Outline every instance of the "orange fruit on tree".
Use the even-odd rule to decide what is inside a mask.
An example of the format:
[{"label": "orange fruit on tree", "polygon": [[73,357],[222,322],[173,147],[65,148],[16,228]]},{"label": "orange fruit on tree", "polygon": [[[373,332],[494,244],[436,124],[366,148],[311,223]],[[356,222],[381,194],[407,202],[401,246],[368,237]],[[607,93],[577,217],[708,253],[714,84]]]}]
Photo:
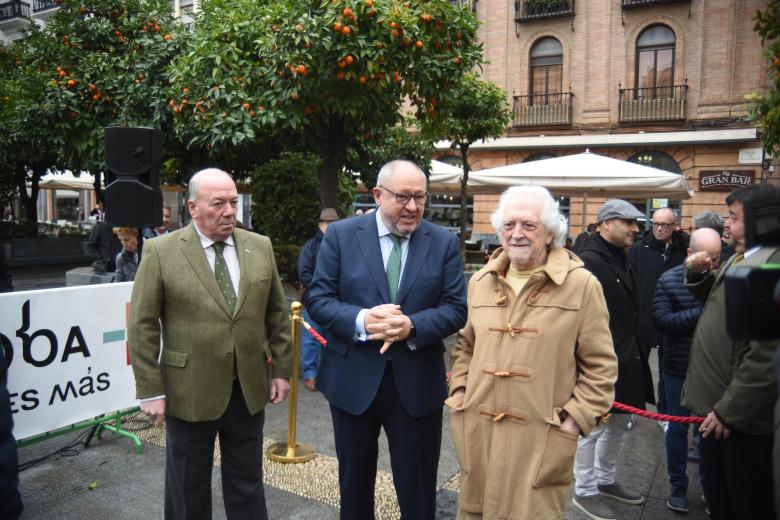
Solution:
[{"label": "orange fruit on tree", "polygon": [[70,87],[74,87],[77,83],[75,79],[71,79],[67,81],[67,86]]},{"label": "orange fruit on tree", "polygon": [[337,79],[344,79],[344,72],[340,71],[336,74]]},{"label": "orange fruit on tree", "polygon": [[255,117],[256,113],[254,110],[252,110],[249,112],[249,116],[251,117]]},{"label": "orange fruit on tree", "polygon": [[242,105],[242,108],[245,110],[249,110],[251,107],[250,103],[246,102],[245,101]]},{"label": "orange fruit on tree", "polygon": [[160,30],[160,26],[155,24],[153,27],[153,32],[158,33]]},{"label": "orange fruit on tree", "polygon": [[342,33],[344,36],[348,36],[351,32],[351,30],[349,26],[344,26],[342,29]]},{"label": "orange fruit on tree", "polygon": [[418,40],[415,42],[415,46],[418,50],[419,49],[423,48],[424,45],[422,41]]},{"label": "orange fruit on tree", "polygon": [[353,16],[353,11],[349,8],[348,7],[344,9],[342,13],[344,17],[349,18],[352,16]]},{"label": "orange fruit on tree", "polygon": [[359,78],[359,82],[361,85],[365,85],[367,83],[367,79],[366,76],[360,76]]},{"label": "orange fruit on tree", "polygon": [[182,88],[182,92],[185,96],[189,94],[189,89],[190,88],[184,87]]},{"label": "orange fruit on tree", "polygon": [[352,56],[351,55],[347,55],[344,60],[347,66],[352,64],[354,60]]},{"label": "orange fruit on tree", "polygon": [[301,97],[300,96],[298,93],[294,92],[291,95],[291,99],[296,100],[297,100]]},{"label": "orange fruit on tree", "polygon": [[172,40],[172,36],[173,35],[167,34],[162,38],[167,42]]},{"label": "orange fruit on tree", "polygon": [[337,22],[333,24],[333,30],[336,32],[341,32],[343,26],[341,23]]},{"label": "orange fruit on tree", "polygon": [[456,65],[460,65],[461,62],[461,58],[459,57],[455,57],[454,59],[453,57],[453,61]]},{"label": "orange fruit on tree", "polygon": [[340,60],[337,64],[338,68],[342,68],[342,69],[346,67],[346,62],[344,60]]},{"label": "orange fruit on tree", "polygon": [[58,73],[60,77],[65,77],[67,74],[65,70],[60,69]]},{"label": "orange fruit on tree", "polygon": [[398,37],[400,34],[399,30],[398,29],[394,29],[391,31],[391,35],[394,37]]},{"label": "orange fruit on tree", "polygon": [[95,84],[94,83],[90,83],[88,86],[88,89],[93,92],[96,91],[97,88]]},{"label": "orange fruit on tree", "polygon": [[300,63],[297,67],[297,72],[303,75],[305,75],[307,72],[305,65],[301,64]]},{"label": "orange fruit on tree", "polygon": [[371,7],[373,6],[373,0],[365,0],[364,5],[365,3],[365,6],[370,8]]}]

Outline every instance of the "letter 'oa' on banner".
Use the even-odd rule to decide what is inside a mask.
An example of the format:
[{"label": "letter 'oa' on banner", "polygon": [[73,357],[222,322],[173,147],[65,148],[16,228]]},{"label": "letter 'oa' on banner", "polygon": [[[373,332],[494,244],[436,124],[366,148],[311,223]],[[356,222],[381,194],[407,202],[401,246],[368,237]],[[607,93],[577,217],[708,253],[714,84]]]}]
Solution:
[{"label": "letter 'oa' on banner", "polygon": [[0,294],[0,340],[9,364],[8,381],[15,437],[20,440],[76,423],[93,417],[138,405],[127,343],[127,324],[132,287],[132,283],[118,283]]}]

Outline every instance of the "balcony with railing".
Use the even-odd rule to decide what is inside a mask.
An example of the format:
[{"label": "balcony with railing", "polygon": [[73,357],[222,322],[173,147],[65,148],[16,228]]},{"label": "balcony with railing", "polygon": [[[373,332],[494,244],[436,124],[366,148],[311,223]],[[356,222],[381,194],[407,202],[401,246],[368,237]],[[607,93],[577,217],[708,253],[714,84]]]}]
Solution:
[{"label": "balcony with railing", "polygon": [[33,8],[33,12],[36,13],[47,10],[53,9],[59,6],[61,2],[59,4],[54,0],[33,0],[32,6]]},{"label": "balcony with railing", "polygon": [[513,96],[514,127],[527,127],[571,125],[572,101],[573,95],[570,91],[565,93],[543,94],[535,95]]},{"label": "balcony with railing", "polygon": [[690,0],[621,0],[623,10],[624,9],[636,8],[640,7],[658,5],[664,4],[683,3],[690,3]]},{"label": "balcony with railing", "polygon": [[30,17],[30,5],[27,3],[20,0],[12,0],[8,2],[0,3],[0,26],[5,27],[10,24],[13,25],[17,22],[21,22],[25,19]]},{"label": "balcony with railing", "polygon": [[684,84],[671,86],[624,89],[619,89],[619,119],[620,123],[631,122],[646,122],[680,120],[684,120],[686,116],[686,101],[688,85]]},{"label": "balcony with railing", "polygon": [[555,17],[570,16],[574,16],[575,0],[515,0],[515,18],[516,22],[524,22]]}]

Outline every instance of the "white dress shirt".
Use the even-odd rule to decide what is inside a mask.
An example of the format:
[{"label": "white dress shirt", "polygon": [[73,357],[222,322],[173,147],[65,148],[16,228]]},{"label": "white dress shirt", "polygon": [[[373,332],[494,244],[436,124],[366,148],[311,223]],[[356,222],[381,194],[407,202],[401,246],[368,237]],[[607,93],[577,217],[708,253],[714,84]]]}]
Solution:
[{"label": "white dress shirt", "polygon": [[[388,260],[392,250],[394,243],[393,239],[389,236],[391,232],[384,223],[381,217],[381,207],[375,212],[376,216],[377,229],[384,268],[386,272]],[[368,341],[368,336],[365,330],[365,315],[370,309],[362,309],[356,318],[355,339],[361,341]],[[409,248],[409,235],[401,243],[401,271],[399,277],[399,289],[400,287]]]}]

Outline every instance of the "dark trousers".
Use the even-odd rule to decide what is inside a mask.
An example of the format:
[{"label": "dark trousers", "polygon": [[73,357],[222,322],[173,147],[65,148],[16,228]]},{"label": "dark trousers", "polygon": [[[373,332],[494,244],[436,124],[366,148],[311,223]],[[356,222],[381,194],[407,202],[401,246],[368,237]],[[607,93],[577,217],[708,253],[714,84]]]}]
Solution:
[{"label": "dark trousers", "polygon": [[708,491],[712,520],[769,519],[775,518],[773,499],[773,483],[771,461],[773,435],[752,435],[732,430],[729,438],[717,440],[712,437],[701,438],[700,447],[702,458],[707,460]]},{"label": "dark trousers", "polygon": [[402,520],[435,520],[436,480],[442,429],[442,410],[421,418],[411,417],[400,403],[390,364],[388,362],[377,396],[366,412],[358,416],[351,415],[331,406],[337,455],[339,463],[339,483],[341,498],[340,519],[345,520],[366,520],[374,518],[374,493],[377,468],[378,442],[380,427],[385,429],[388,440],[394,483],[400,506]]},{"label": "dark trousers", "polygon": [[215,440],[218,433],[220,442],[222,486],[226,514],[229,520],[268,520],[262,477],[262,442],[264,419],[264,410],[255,415],[249,415],[238,381],[234,383],[230,401],[224,415],[215,421],[191,422],[167,416],[165,496],[165,520],[211,520],[211,481]]},{"label": "dark trousers", "polygon": [[[689,481],[687,471],[688,432],[690,428],[690,424],[669,422],[665,437],[665,443],[667,463],[667,470],[670,486],[670,495],[677,497],[682,497],[686,496]],[[690,410],[681,406],[680,399],[684,378],[667,373],[662,370],[658,374],[664,373],[667,412],[669,415],[686,417],[690,416]]]}]

